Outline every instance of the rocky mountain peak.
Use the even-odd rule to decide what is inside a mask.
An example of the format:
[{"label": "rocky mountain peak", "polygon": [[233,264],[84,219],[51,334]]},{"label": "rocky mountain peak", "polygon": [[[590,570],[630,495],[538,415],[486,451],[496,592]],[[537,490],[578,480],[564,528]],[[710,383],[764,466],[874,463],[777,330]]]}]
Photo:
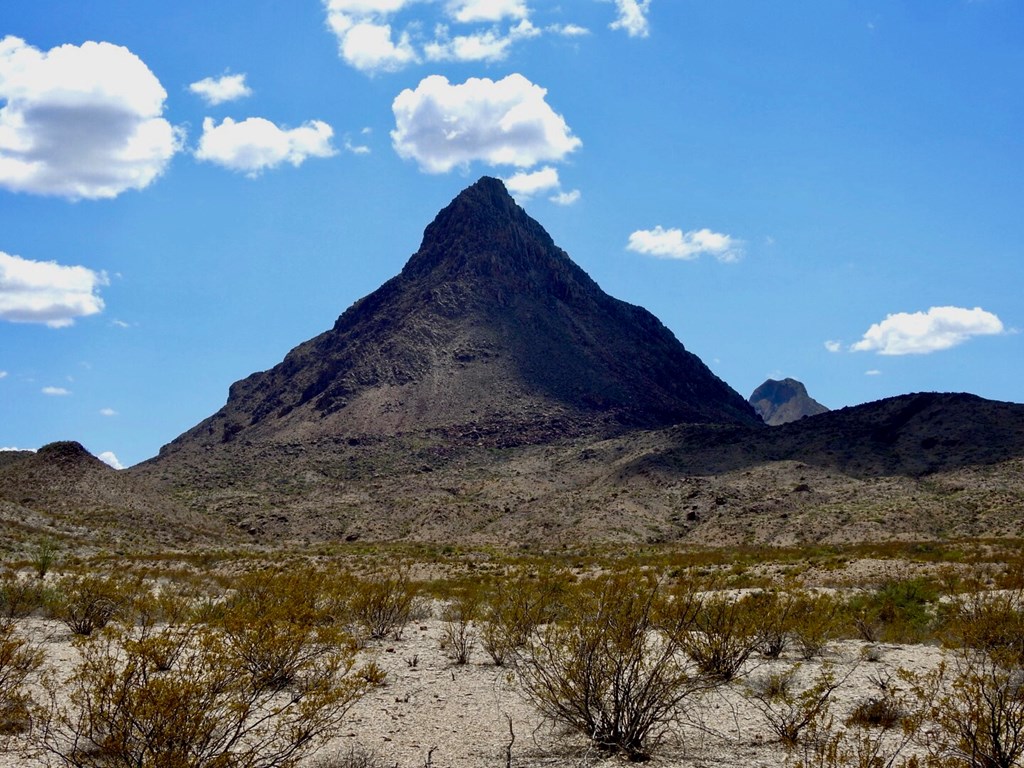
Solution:
[{"label": "rocky mountain peak", "polygon": [[648,311],[608,296],[511,197],[500,180],[484,177],[460,193],[428,224],[420,247],[399,274],[349,308],[327,332],[294,348],[279,365],[233,384],[225,407],[169,446],[222,444],[239,439],[301,442],[323,436],[380,437],[427,431],[457,440],[470,439],[500,445],[543,442],[577,434],[601,434],[629,427],[660,427],[682,422],[760,424],[747,402],[717,377]]},{"label": "rocky mountain peak", "polygon": [[804,384],[792,378],[786,378],[781,380],[768,379],[751,394],[749,402],[765,422],[773,427],[811,416],[827,412],[829,409],[811,398]]}]

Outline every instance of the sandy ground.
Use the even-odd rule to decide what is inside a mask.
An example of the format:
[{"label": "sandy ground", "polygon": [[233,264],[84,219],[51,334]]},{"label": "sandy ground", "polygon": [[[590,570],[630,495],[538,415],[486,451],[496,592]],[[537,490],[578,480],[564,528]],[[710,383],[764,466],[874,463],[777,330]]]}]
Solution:
[{"label": "sandy ground", "polygon": [[[597,754],[581,739],[544,723],[532,706],[522,697],[510,669],[494,666],[479,645],[468,665],[455,666],[441,647],[443,622],[432,619],[408,626],[402,638],[372,644],[361,652],[365,660],[373,659],[387,671],[387,682],[355,705],[338,735],[303,764],[312,768],[349,768],[341,758],[355,749],[375,755],[381,768],[485,768],[506,766],[510,751],[512,767],[615,765],[622,761]],[[777,744],[762,715],[742,694],[746,683],[772,672],[781,672],[800,661],[789,652],[780,660],[753,659],[742,679],[694,699],[682,721],[674,724],[650,764],[675,768],[773,768],[786,764],[788,754]],[[836,694],[833,712],[838,725],[858,702],[878,693],[870,678],[899,667],[920,673],[936,667],[943,651],[927,646],[880,646],[880,661],[865,661],[862,654],[863,642],[845,641],[832,644],[824,658],[801,663],[800,679],[810,680],[824,664],[832,664],[838,677],[850,674]],[[67,667],[76,656],[63,626],[38,619],[22,624],[44,646],[49,664]],[[0,758],[0,768],[36,768],[57,764],[27,757],[10,748]]]}]

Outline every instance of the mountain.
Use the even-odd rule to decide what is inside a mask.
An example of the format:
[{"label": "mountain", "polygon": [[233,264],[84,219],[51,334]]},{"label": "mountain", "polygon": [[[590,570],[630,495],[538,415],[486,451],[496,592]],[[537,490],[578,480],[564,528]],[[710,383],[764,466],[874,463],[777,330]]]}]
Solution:
[{"label": "mountain", "polygon": [[827,412],[829,409],[811,398],[808,394],[805,385],[791,377],[781,380],[768,379],[753,391],[748,401],[767,425],[776,426]]},{"label": "mountain", "polygon": [[[426,228],[421,246],[396,276],[344,312],[330,330],[294,348],[279,365],[232,384],[224,407],[161,449],[160,455],[121,474],[169,500],[230,540],[270,545],[361,540],[516,543],[556,546],[598,541],[791,544],[810,541],[1024,535],[1024,405],[988,401],[966,394],[918,393],[821,414],[769,428],[743,398],[717,378],[649,312],[606,295],[509,196],[500,181],[484,178],[461,193]],[[764,397],[782,411],[807,391],[796,382],[782,382]]]},{"label": "mountain", "polygon": [[20,542],[46,537],[58,542],[73,542],[76,548],[98,548],[131,544],[144,547],[162,543],[209,542],[223,539],[224,527],[185,509],[138,478],[111,468],[73,440],[46,444],[36,452],[5,452],[0,455],[0,524],[5,532],[5,545],[16,549]]},{"label": "mountain", "polygon": [[397,276],[350,307],[328,331],[292,349],[279,365],[231,385],[226,406],[161,450],[161,456],[238,441],[266,444],[303,443],[319,438],[375,438],[434,430],[451,443],[484,443],[496,446],[538,443],[580,434],[613,434],[628,428],[656,428],[682,422],[758,424],[757,416],[741,396],[719,379],[648,311],[610,297],[513,201],[500,180],[484,177],[457,196],[427,227],[420,247]]}]

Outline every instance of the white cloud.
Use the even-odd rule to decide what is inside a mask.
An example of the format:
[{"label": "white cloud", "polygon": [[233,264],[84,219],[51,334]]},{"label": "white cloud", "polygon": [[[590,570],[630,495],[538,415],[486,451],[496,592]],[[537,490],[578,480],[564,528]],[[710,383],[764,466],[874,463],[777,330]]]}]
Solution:
[{"label": "white cloud", "polygon": [[173,155],[182,148],[183,132],[162,117],[167,92],[146,65],[127,48],[103,42],[85,42],[81,46],[65,45],[43,52],[10,35],[0,40],[0,133],[0,186],[14,191],[81,199],[113,198],[127,190],[145,188],[163,172]]},{"label": "white cloud", "polygon": [[462,23],[485,22],[496,22],[508,18],[525,19],[529,14],[529,10],[524,0],[450,0],[447,5],[448,12],[455,20]]},{"label": "white cloud", "polygon": [[567,37],[576,37],[585,36],[590,34],[590,30],[579,25],[573,24],[567,24],[563,25],[552,25],[547,27],[546,30],[553,33]]},{"label": "white cloud", "polygon": [[412,46],[408,32],[403,32],[395,42],[392,38],[392,30],[390,25],[370,22],[361,22],[350,25],[339,37],[339,48],[342,58],[349,64],[359,70],[370,73],[379,71],[394,72],[420,60]]},{"label": "white cloud", "polygon": [[114,319],[111,321],[111,325],[118,328],[125,329],[132,327],[129,323],[119,319]]},{"label": "white cloud", "polygon": [[735,262],[743,256],[742,243],[728,235],[714,232],[706,228],[687,232],[677,228],[665,229],[659,225],[652,230],[637,230],[630,235],[627,248],[632,251],[661,258],[688,260],[696,259],[703,254],[710,254],[722,262]]},{"label": "white cloud", "polygon": [[308,157],[329,157],[337,152],[331,144],[333,129],[325,122],[311,121],[298,128],[284,130],[267,119],[255,117],[238,122],[226,117],[220,125],[215,125],[213,118],[204,119],[202,136],[195,157],[255,177],[266,169],[276,167],[285,161],[299,167]]},{"label": "white cloud", "polygon": [[111,451],[106,451],[99,454],[97,457],[99,459],[109,466],[116,470],[120,470],[125,469],[125,466],[121,463],[116,455]]},{"label": "white cloud", "polygon": [[0,447],[0,452],[28,452],[35,453],[37,449],[29,449],[14,447]]},{"label": "white cloud", "polygon": [[42,323],[54,328],[71,326],[76,318],[89,316],[101,312],[105,304],[98,293],[99,287],[109,284],[106,274],[80,266],[65,266],[52,262],[32,261],[0,251],[0,318],[11,322]]},{"label": "white cloud", "polygon": [[99,411],[100,415],[107,417],[113,417],[118,415],[118,412],[112,408],[106,407]]},{"label": "white cloud", "polygon": [[405,89],[395,99],[392,106],[397,126],[391,133],[394,148],[402,158],[416,160],[422,170],[431,173],[443,173],[479,160],[491,166],[504,165],[528,168],[541,162],[560,160],[583,143],[574,136],[563,118],[552,110],[545,100],[547,91],[519,74],[512,74],[498,81],[482,78],[472,78],[459,85],[452,85],[444,76],[432,75],[422,80],[415,90]]},{"label": "white cloud", "polygon": [[4,379],[8,376],[8,372],[4,370],[0,370],[0,379]]},{"label": "white cloud", "polygon": [[560,185],[558,170],[550,166],[546,166],[538,170],[530,172],[520,172],[504,180],[505,186],[512,195],[527,198],[538,193],[558,189]]},{"label": "white cloud", "polygon": [[352,142],[351,138],[346,136],[343,146],[345,150],[353,154],[360,155],[371,154],[371,149],[368,145],[360,144],[356,144]]},{"label": "white cloud", "polygon": [[567,206],[575,204],[581,198],[581,191],[577,189],[565,192],[561,192],[549,198],[553,202],[562,206]]},{"label": "white cloud", "polygon": [[828,340],[824,342],[825,349],[831,353],[838,353],[841,349],[842,345],[840,341],[836,340]]},{"label": "white cloud", "polygon": [[527,200],[540,193],[553,193],[548,199],[553,202],[560,205],[570,205],[576,202],[580,196],[580,192],[576,190],[569,192],[562,191],[558,171],[549,165],[535,171],[529,172],[520,172],[504,180],[505,185],[513,196],[521,200]]},{"label": "white cloud", "polygon": [[[339,55],[349,65],[370,75],[386,72],[395,72],[422,61],[498,61],[505,58],[513,44],[543,33],[529,21],[530,10],[525,0],[448,0],[444,3],[421,3],[425,7],[441,8],[433,13],[435,18],[447,22],[435,24],[431,40],[423,32],[425,19],[418,19],[400,28],[394,25],[396,15],[416,0],[393,0],[389,2],[372,2],[368,0],[325,0],[328,27],[337,38]],[[476,25],[475,29],[461,30],[453,36],[449,31],[448,20],[463,25]],[[576,34],[579,27],[565,27],[566,34]],[[507,21],[511,26],[503,30],[496,25]]]},{"label": "white cloud", "polygon": [[429,61],[499,61],[505,58],[513,44],[523,39],[538,36],[541,32],[526,19],[510,29],[507,34],[502,34],[493,29],[466,35],[460,35],[449,39],[447,27],[440,25],[435,32],[436,39],[424,46],[424,53]]},{"label": "white cloud", "polygon": [[50,386],[46,386],[41,389],[41,393],[48,396],[68,396],[71,394],[70,390],[62,387]]},{"label": "white cloud", "polygon": [[647,17],[650,5],[650,0],[614,0],[619,14],[617,20],[608,26],[612,29],[622,29],[631,37],[647,37],[649,33],[649,23]]},{"label": "white cloud", "polygon": [[946,306],[930,308],[927,312],[897,313],[888,315],[885,320],[871,326],[860,341],[852,345],[851,351],[874,351],[884,355],[924,354],[951,348],[979,335],[997,335],[1005,332],[1003,324],[997,316],[978,307],[973,309]]},{"label": "white cloud", "polygon": [[882,374],[882,371],[877,369],[871,369],[866,371],[864,375],[869,376],[878,376]]},{"label": "white cloud", "polygon": [[207,77],[189,85],[189,90],[203,98],[210,105],[215,105],[243,98],[252,94],[252,90],[245,83],[246,74],[224,75],[218,78]]}]

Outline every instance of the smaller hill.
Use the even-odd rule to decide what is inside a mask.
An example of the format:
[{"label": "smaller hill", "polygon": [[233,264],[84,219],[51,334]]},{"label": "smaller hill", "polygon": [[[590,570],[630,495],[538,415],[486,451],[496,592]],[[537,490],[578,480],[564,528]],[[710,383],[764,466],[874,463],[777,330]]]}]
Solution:
[{"label": "smaller hill", "polygon": [[796,421],[806,417],[825,413],[830,410],[810,397],[804,384],[791,378],[780,380],[769,379],[753,391],[748,401],[767,425],[776,426]]},{"label": "smaller hill", "polygon": [[113,469],[90,453],[77,441],[61,441],[45,445],[36,452],[22,451],[0,453],[0,523],[8,535],[7,546],[17,548],[18,540],[27,541],[43,536],[59,541],[74,541],[76,546],[110,547],[126,543],[145,546],[161,543],[215,540],[210,522],[185,511],[143,481]]}]

